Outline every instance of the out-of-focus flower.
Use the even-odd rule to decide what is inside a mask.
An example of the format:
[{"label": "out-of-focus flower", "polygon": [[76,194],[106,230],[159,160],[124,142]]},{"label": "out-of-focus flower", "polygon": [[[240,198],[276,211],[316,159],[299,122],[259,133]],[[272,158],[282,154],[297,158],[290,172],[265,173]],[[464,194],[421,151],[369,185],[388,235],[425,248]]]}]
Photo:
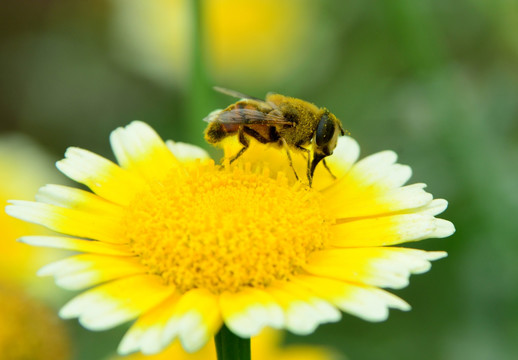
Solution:
[{"label": "out-of-focus flower", "polygon": [[28,296],[12,285],[6,285],[0,282],[0,358],[7,360],[66,360],[71,359],[70,343],[62,322],[53,311],[35,299]]},{"label": "out-of-focus flower", "polygon": [[[300,70],[300,65],[317,52],[313,43],[319,17],[314,4],[306,0],[206,0],[201,2],[205,44],[204,53],[207,65],[216,83],[229,85],[245,78],[250,82],[266,84],[276,83]],[[155,0],[151,1],[129,0],[112,0],[115,55],[124,63],[148,75],[158,82],[173,83],[181,83],[189,72],[193,44],[192,27],[192,9],[190,0]]]},{"label": "out-of-focus flower", "polygon": [[218,166],[200,149],[192,145],[165,143],[149,126],[141,122],[133,122],[129,126],[115,130],[110,138],[119,166],[84,149],[69,148],[57,167],[72,179],[89,187],[94,193],[68,187],[49,185],[38,190],[37,202],[15,201],[5,210],[12,216],[45,226],[68,236],[38,236],[21,238],[28,244],[74,250],[82,253],[48,265],[40,270],[40,275],[53,275],[61,287],[77,290],[90,288],[64,306],[60,314],[65,318],[77,317],[84,326],[93,330],[107,329],[137,318],[118,347],[123,355],[138,350],[148,354],[160,352],[177,338],[188,352],[199,351],[225,325],[234,333],[244,338],[255,336],[265,327],[284,328],[301,335],[312,333],[319,324],[339,321],[342,310],[369,321],[381,321],[387,318],[389,308],[410,309],[406,302],[380,287],[401,288],[409,284],[409,275],[429,271],[432,261],[446,256],[445,252],[434,252],[391,246],[407,242],[452,235],[454,228],[450,221],[434,218],[448,206],[444,199],[434,200],[421,184],[403,186],[411,176],[411,168],[396,163],[397,155],[388,150],[369,156],[358,162],[359,146],[351,137],[342,137],[327,163],[336,179],[321,164],[317,167],[311,188],[295,180],[285,152],[280,149],[253,142],[249,149],[230,166]]},{"label": "out-of-focus flower", "polygon": [[[22,235],[41,233],[40,227],[10,217],[2,211],[0,217],[0,359],[13,360],[65,360],[71,358],[69,339],[62,322],[53,311],[37,297],[51,299],[55,293],[44,288],[41,280],[36,277],[36,270],[44,264],[55,259],[56,250],[46,249],[42,252],[16,241]],[[44,150],[29,139],[21,135],[5,135],[0,137],[0,201],[5,204],[11,198],[33,199],[35,191],[41,186],[41,182],[53,181],[57,178],[51,158],[46,154]]]},{"label": "out-of-focus flower", "polygon": [[[257,360],[336,360],[341,358],[335,353],[323,347],[306,345],[292,345],[285,347],[281,347],[281,332],[270,329],[265,329],[262,333],[251,339],[251,351],[252,359]],[[126,356],[119,356],[111,358],[110,360],[168,360],[172,359],[179,360],[217,360],[214,341],[210,340],[204,347],[197,352],[193,353],[188,353],[184,350],[179,342],[175,342],[162,352],[158,354],[147,356],[140,353]]]},{"label": "out-of-focus flower", "polygon": [[[40,187],[42,182],[55,182],[58,177],[55,171],[54,162],[44,150],[28,138],[21,135],[5,135],[0,138],[0,202],[5,205],[9,199],[21,199],[32,200],[36,191]],[[0,282],[22,285],[31,284],[31,291],[41,283],[34,273],[44,264],[55,258],[55,251],[48,249],[42,252],[16,241],[20,236],[35,234],[41,234],[41,227],[12,218],[3,211],[0,214]]]}]

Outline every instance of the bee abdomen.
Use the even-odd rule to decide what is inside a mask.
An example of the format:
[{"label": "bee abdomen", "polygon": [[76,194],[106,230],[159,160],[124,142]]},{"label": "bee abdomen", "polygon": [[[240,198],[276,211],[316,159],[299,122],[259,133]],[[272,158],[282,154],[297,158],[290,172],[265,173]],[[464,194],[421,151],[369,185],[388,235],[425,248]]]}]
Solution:
[{"label": "bee abdomen", "polygon": [[208,143],[215,144],[216,144],[222,140],[227,136],[228,136],[228,132],[226,130],[222,125],[222,124],[215,122],[211,122],[206,129],[205,134],[205,139]]}]

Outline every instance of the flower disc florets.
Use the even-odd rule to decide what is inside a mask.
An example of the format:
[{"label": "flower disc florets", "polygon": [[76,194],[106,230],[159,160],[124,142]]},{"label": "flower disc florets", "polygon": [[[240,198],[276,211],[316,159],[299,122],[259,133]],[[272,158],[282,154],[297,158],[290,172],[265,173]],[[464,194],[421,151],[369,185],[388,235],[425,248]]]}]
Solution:
[{"label": "flower disc florets", "polygon": [[216,294],[226,291],[235,292],[245,287],[264,288],[276,280],[286,280],[299,273],[309,254],[324,247],[328,239],[330,222],[323,213],[318,193],[298,185],[290,185],[283,175],[273,180],[266,172],[256,173],[237,168],[229,169],[217,167],[211,163],[205,166],[189,167],[174,171],[163,181],[152,183],[146,191],[138,195],[128,208],[124,221],[125,234],[133,251],[150,272],[161,276],[166,284],[174,284],[182,293],[195,288],[205,288]]}]

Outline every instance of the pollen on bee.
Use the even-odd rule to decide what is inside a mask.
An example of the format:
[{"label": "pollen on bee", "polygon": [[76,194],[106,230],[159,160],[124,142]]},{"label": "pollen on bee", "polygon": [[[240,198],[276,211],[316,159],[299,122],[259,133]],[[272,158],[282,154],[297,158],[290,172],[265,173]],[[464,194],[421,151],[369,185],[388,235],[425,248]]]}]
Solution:
[{"label": "pollen on bee", "polygon": [[215,144],[219,143],[219,142],[227,136],[227,131],[218,123],[210,123],[205,132],[205,139],[208,143]]}]

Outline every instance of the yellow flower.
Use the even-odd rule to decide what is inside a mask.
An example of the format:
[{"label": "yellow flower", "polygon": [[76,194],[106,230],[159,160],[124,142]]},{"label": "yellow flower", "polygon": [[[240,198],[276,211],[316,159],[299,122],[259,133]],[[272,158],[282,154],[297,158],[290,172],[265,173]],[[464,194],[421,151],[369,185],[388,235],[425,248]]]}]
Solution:
[{"label": "yellow flower", "polygon": [[68,338],[61,320],[46,306],[34,299],[29,297],[18,289],[10,285],[6,285],[0,282],[0,358],[8,360],[65,360],[71,358]]},{"label": "yellow flower", "polygon": [[[5,135],[0,138],[0,202],[5,205],[9,199],[33,199],[35,193],[42,183],[54,181],[57,177],[52,159],[38,146],[28,138],[20,135]],[[37,269],[55,258],[52,251],[42,251],[17,242],[16,239],[24,235],[36,234],[41,233],[41,227],[21,221],[8,216],[5,212],[0,212],[0,282],[22,285],[30,284],[34,291],[34,286],[38,287],[33,280]]]},{"label": "yellow flower", "polygon": [[[279,81],[294,73],[306,59],[318,52],[315,37],[315,29],[318,25],[316,10],[309,0],[206,0],[201,2],[201,6],[205,45],[203,49],[207,65],[215,81],[224,84],[239,82],[244,76],[249,82],[269,83]],[[193,42],[192,36],[192,5],[190,0],[155,0],[151,1],[129,0],[112,0],[113,8],[113,26],[115,53],[120,61],[161,83],[181,83],[187,75],[191,58]]]},{"label": "yellow flower", "polygon": [[[53,249],[37,249],[15,241],[19,236],[42,233],[39,226],[17,220],[1,211],[0,219],[0,359],[15,360],[29,359],[34,360],[60,360],[71,359],[69,339],[61,321],[53,312],[37,298],[32,296],[45,297],[53,300],[57,292],[47,292],[41,281],[34,282],[34,274],[38,268],[56,258]],[[28,138],[20,135],[2,135],[0,139],[0,200],[4,205],[8,199],[17,198],[31,199],[42,182],[52,181],[57,178],[51,158],[38,146]]]},{"label": "yellow flower", "polygon": [[[322,347],[303,345],[292,345],[285,347],[280,347],[281,337],[281,332],[267,329],[251,340],[251,358],[255,360],[334,360],[339,359],[338,355],[327,349]],[[168,360],[172,359],[179,360],[217,360],[214,341],[210,340],[203,348],[194,353],[186,353],[179,342],[175,342],[159,354],[147,356],[139,353],[126,356],[114,357],[110,360]]]},{"label": "yellow flower", "polygon": [[158,353],[177,338],[189,353],[201,349],[224,324],[234,333],[245,338],[257,335],[264,327],[283,328],[297,334],[310,334],[320,323],[335,322],[341,318],[341,310],[370,321],[381,321],[387,319],[389,307],[408,311],[410,305],[380,287],[401,288],[407,285],[410,274],[428,271],[431,261],[443,257],[445,253],[388,246],[427,238],[449,236],[455,231],[451,222],[433,217],[447,208],[446,200],[433,200],[422,184],[403,186],[411,174],[410,168],[396,163],[396,153],[385,151],[356,162],[359,151],[357,143],[349,137],[342,137],[328,163],[338,180],[333,180],[323,167],[316,170],[313,189],[295,181],[283,151],[256,143],[232,166],[217,166],[200,148],[180,143],[164,143],[150,127],[140,121],[116,130],[111,134],[111,144],[119,165],[85,150],[71,147],[57,166],[68,177],[89,187],[93,192],[55,185],[44,186],[37,194],[38,202],[13,201],[6,211],[11,215],[70,236],[39,236],[21,238],[24,243],[75,250],[83,253],[48,265],[40,269],[40,275],[53,275],[58,285],[73,290],[88,289],[63,307],[59,315],[65,318],[78,317],[82,325],[93,330],[107,329],[137,318],[119,345],[119,354],[140,350],[147,354]]}]

